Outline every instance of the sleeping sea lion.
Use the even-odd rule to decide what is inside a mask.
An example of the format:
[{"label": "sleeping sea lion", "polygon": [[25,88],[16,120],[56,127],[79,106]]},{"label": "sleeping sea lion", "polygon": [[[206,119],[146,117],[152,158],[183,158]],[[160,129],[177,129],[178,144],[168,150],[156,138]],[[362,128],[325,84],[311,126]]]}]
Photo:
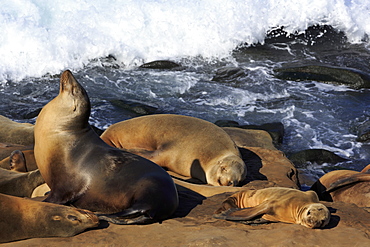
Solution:
[{"label": "sleeping sea lion", "polygon": [[158,114],[138,117],[114,124],[107,128],[101,137],[104,141],[110,145],[144,157],[169,170],[184,176],[195,178],[205,183],[220,186],[235,186],[246,177],[246,167],[235,144],[224,130],[214,124],[207,121],[192,117],[172,114]]},{"label": "sleeping sea lion", "polygon": [[325,174],[317,181],[312,185],[311,190],[315,191],[319,195],[320,200],[331,201],[338,201],[351,203],[355,204],[360,207],[370,207],[370,178],[369,165],[360,172],[351,170],[337,170],[329,172]]},{"label": "sleeping sea lion", "polygon": [[273,187],[256,190],[244,190],[234,194],[224,201],[221,208],[216,211],[214,217],[216,218],[236,221],[249,220],[262,216],[262,219],[269,221],[299,224],[311,228],[321,228],[327,225],[330,219],[330,213],[327,207],[320,203],[316,193],[312,191],[305,192],[295,189],[280,187]]},{"label": "sleeping sea lion", "polygon": [[4,243],[19,240],[30,238],[49,237],[68,237],[73,236],[83,231],[88,228],[96,227],[99,223],[98,217],[91,212],[84,210],[61,205],[57,205],[49,203],[34,201],[29,199],[0,194],[0,230],[0,243]]},{"label": "sleeping sea lion", "polygon": [[91,108],[89,98],[85,90],[76,80],[71,72],[67,70],[61,75],[59,95],[51,101],[41,110],[35,125],[35,146],[34,151],[36,162],[42,175],[51,190],[45,201],[60,204],[70,203],[77,207],[101,213],[100,218],[118,224],[148,223],[162,221],[171,216],[178,206],[178,195],[173,181],[166,171],[154,163],[141,157],[110,146],[103,141],[92,129],[88,122]]}]

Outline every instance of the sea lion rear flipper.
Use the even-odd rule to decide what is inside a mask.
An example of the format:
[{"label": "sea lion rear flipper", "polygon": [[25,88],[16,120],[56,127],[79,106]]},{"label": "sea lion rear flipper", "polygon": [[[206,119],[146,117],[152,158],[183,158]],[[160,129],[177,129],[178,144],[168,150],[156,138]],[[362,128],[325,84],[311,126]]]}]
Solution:
[{"label": "sea lion rear flipper", "polygon": [[238,209],[232,208],[234,209],[229,209],[223,213],[214,215],[215,218],[219,219],[223,219],[233,221],[241,221],[250,220],[267,213],[270,211],[271,207],[271,201],[266,201],[254,207],[246,208],[242,209]]},{"label": "sea lion rear flipper", "polygon": [[25,157],[22,151],[18,150],[15,150],[11,153],[9,161],[10,169],[18,172],[25,172],[29,171],[27,169]]},{"label": "sea lion rear flipper", "polygon": [[130,208],[120,212],[112,214],[97,214],[99,220],[104,220],[112,223],[121,225],[138,224],[146,224],[150,223],[154,221],[151,215],[149,215],[149,210],[147,209],[136,209]]},{"label": "sea lion rear flipper", "polygon": [[330,185],[326,191],[327,192],[331,192],[336,190],[342,187],[350,185],[355,183],[362,182],[370,181],[370,174],[368,173],[359,173],[339,180],[331,184]]}]

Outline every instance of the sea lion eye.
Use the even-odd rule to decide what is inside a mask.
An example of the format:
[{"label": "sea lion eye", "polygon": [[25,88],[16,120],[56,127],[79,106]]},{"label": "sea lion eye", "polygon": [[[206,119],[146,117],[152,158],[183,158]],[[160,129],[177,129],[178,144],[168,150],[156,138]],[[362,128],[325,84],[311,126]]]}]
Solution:
[{"label": "sea lion eye", "polygon": [[67,218],[72,221],[77,221],[78,219],[79,218],[73,215],[68,215]]}]

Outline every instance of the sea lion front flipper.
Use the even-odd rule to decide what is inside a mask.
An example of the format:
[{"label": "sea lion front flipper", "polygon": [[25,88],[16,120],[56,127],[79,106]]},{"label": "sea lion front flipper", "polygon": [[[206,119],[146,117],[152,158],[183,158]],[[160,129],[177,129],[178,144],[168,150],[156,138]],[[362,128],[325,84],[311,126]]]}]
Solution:
[{"label": "sea lion front flipper", "polygon": [[146,224],[154,222],[153,217],[149,214],[148,209],[136,209],[130,208],[120,212],[112,214],[97,214],[99,220],[104,220],[108,222],[120,225],[141,224]]},{"label": "sea lion front flipper", "polygon": [[254,207],[251,207],[242,209],[238,209],[232,208],[234,209],[229,209],[226,211],[220,214],[216,215],[213,216],[218,219],[223,219],[233,221],[242,221],[251,220],[269,212],[271,208],[271,203],[272,205],[273,201],[264,201],[264,202]]},{"label": "sea lion front flipper", "polygon": [[330,185],[326,190],[326,192],[330,192],[329,193],[338,189],[342,187],[350,185],[356,183],[361,182],[365,182],[370,181],[370,174],[368,173],[359,173],[339,180],[331,184]]}]

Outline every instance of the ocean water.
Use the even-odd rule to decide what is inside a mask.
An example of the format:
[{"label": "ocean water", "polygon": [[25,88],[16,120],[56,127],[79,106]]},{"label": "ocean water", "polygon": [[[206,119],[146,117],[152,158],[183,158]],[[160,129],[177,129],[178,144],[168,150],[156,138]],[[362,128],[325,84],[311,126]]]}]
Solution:
[{"label": "ocean water", "polygon": [[[281,148],[286,154],[312,148],[324,148],[350,160],[336,166],[359,170],[370,162],[370,144],[357,142],[357,130],[370,121],[370,89],[355,90],[344,86],[336,86],[313,81],[285,81],[273,77],[273,69],[287,65],[325,64],[359,69],[370,74],[370,1],[311,0],[229,1],[210,0],[196,1],[180,0],[174,1],[144,0],[108,1],[79,1],[15,0],[1,1],[0,17],[0,114],[17,121],[34,123],[35,118],[25,118],[25,114],[36,111],[58,94],[58,76],[64,69],[70,69],[89,94],[92,104],[91,123],[101,128],[131,117],[110,102],[117,99],[135,101],[157,107],[161,112],[188,115],[212,121],[227,119],[237,121],[241,124],[261,124],[279,121],[285,125],[285,135]],[[156,60],[169,60],[182,64],[182,69],[168,70],[140,69],[139,65]],[[242,73],[237,77],[221,82],[212,80],[218,70],[227,67],[239,68]],[[337,169],[328,164],[318,165],[306,166],[306,171],[318,177],[328,169]]]}]

